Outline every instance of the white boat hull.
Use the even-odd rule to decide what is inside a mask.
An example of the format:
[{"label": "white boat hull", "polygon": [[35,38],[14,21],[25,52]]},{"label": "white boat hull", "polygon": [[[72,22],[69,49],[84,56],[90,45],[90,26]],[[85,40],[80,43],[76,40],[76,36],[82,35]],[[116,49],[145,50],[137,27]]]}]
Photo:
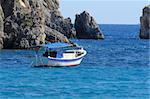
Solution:
[{"label": "white boat hull", "polygon": [[79,65],[82,61],[85,55],[86,55],[86,51],[84,50],[83,52],[85,53],[80,56],[75,58],[70,59],[66,58],[67,59],[63,58],[59,58],[47,57],[40,57],[40,59],[42,60],[42,64],[41,62],[40,66],[39,65],[34,67],[37,67],[47,66],[50,67],[60,67],[71,66],[75,66]]},{"label": "white boat hull", "polygon": [[71,61],[65,60],[63,61],[51,60],[48,61],[48,66],[75,66],[80,64],[83,58],[76,60],[69,60]]}]

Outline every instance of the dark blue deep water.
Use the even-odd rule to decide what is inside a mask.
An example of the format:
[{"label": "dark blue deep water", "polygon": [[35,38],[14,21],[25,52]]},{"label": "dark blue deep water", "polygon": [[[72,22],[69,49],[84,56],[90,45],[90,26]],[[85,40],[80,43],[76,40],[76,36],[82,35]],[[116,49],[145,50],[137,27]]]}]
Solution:
[{"label": "dark blue deep water", "polygon": [[51,68],[34,68],[30,66],[33,55],[34,57],[34,52],[29,50],[1,50],[0,53],[0,99],[19,99],[23,98],[28,99],[34,98],[47,99],[150,99],[150,64],[149,55],[150,57],[149,48],[149,40],[141,40],[138,38],[139,26],[137,25],[101,25],[101,28],[105,35],[105,40],[72,40],[81,45],[86,49],[88,53],[81,64],[77,67]]}]

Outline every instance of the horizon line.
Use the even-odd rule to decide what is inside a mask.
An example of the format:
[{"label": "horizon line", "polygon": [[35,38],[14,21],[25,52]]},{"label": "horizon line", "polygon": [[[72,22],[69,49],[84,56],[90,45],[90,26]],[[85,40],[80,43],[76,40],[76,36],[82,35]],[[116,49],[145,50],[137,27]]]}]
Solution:
[{"label": "horizon line", "polygon": [[140,25],[140,23],[96,23],[99,25]]}]

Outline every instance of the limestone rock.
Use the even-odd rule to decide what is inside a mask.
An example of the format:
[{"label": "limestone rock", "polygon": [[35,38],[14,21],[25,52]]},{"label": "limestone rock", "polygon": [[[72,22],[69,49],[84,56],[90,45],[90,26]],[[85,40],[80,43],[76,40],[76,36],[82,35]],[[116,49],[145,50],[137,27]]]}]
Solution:
[{"label": "limestone rock", "polygon": [[70,42],[67,38],[67,37],[62,34],[61,33],[54,29],[52,29],[46,26],[45,28],[45,32],[47,36],[46,41],[57,42],[61,42],[70,43]]},{"label": "limestone rock", "polygon": [[75,26],[77,38],[82,39],[104,39],[104,36],[100,29],[98,25],[92,16],[89,16],[91,15],[87,12],[85,11],[79,15],[77,13],[75,21]]},{"label": "limestone rock", "polygon": [[[21,3],[20,0],[13,0],[11,1],[15,3],[9,3],[12,4],[13,4],[13,13],[11,13],[5,14],[9,16],[7,18],[6,16],[4,27],[5,37],[6,35],[5,41],[4,39],[5,44],[4,48],[10,48],[8,49],[15,48],[24,49],[29,48],[29,47],[34,45],[38,45],[40,43],[36,43],[36,41],[38,37],[42,32],[42,26],[44,26],[44,23],[45,21],[41,2],[35,0],[34,2],[33,0],[29,2],[26,0],[21,0]],[[31,37],[35,36],[35,38],[34,39]],[[34,31],[35,29],[37,30],[36,32]],[[10,0],[8,1],[11,2]],[[4,0],[6,1],[8,0]],[[12,5],[8,5],[10,6]]]},{"label": "limestone rock", "polygon": [[143,14],[140,18],[141,26],[140,31],[140,35],[139,35],[141,39],[150,39],[150,5],[146,6],[143,10]]},{"label": "limestone rock", "polygon": [[[37,45],[41,43],[41,39],[43,40],[43,38],[39,38],[41,34],[45,34],[47,36],[44,39],[48,40],[51,42],[61,41],[68,42],[69,44],[69,40],[67,38],[75,37],[76,33],[72,23],[71,24],[71,19],[64,19],[59,10],[59,1],[57,0],[2,0],[0,1],[4,14],[4,33],[5,38],[2,40],[5,42],[2,42],[1,39],[2,38],[1,35],[3,32],[0,35],[0,44],[3,45],[4,45],[4,48],[14,49],[12,48],[19,49],[26,49],[31,47],[32,46]],[[1,18],[0,16],[0,21],[2,21]],[[54,36],[55,34],[55,38]]]},{"label": "limestone rock", "polygon": [[0,49],[3,48],[3,41],[4,35],[3,28],[4,30],[3,24],[4,24],[3,20],[4,16],[3,11],[1,7],[1,4],[0,6]]},{"label": "limestone rock", "polygon": [[59,8],[59,1],[57,0],[43,0],[45,1],[44,5],[45,3],[45,6],[51,10],[55,10]]},{"label": "limestone rock", "polygon": [[58,31],[64,35],[68,38],[76,38],[76,33],[70,18],[63,19],[59,18],[54,20],[56,21],[54,22],[52,22],[47,25],[53,29],[57,30]]}]

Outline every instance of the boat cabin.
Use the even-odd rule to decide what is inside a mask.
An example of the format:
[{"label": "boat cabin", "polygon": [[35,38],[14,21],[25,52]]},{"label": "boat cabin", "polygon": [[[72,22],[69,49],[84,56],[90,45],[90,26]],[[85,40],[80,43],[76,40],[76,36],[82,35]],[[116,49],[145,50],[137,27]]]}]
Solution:
[{"label": "boat cabin", "polygon": [[83,52],[76,50],[54,50],[46,49],[45,53],[42,55],[45,57],[58,58],[62,58],[66,59],[75,58],[83,54]]}]

